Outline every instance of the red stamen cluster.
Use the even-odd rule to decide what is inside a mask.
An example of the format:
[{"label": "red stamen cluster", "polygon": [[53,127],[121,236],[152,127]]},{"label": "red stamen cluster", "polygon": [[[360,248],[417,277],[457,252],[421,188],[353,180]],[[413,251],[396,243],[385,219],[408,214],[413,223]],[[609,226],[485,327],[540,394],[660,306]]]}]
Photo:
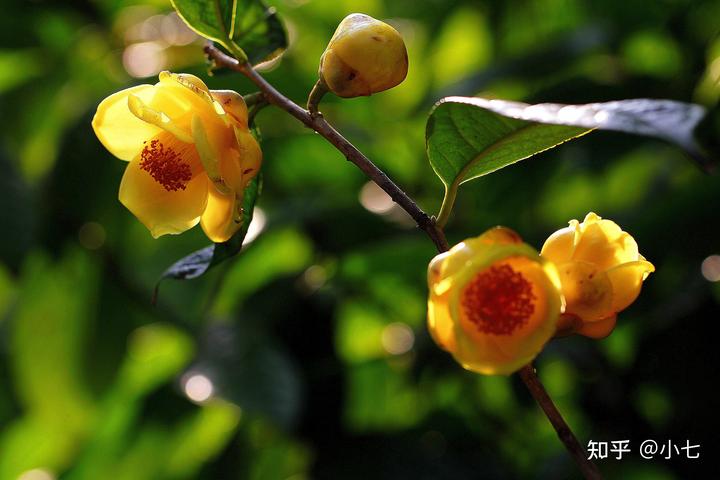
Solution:
[{"label": "red stamen cluster", "polygon": [[462,294],[461,304],[467,318],[483,333],[499,335],[509,335],[526,323],[534,312],[534,304],[535,296],[532,292],[532,287],[529,281],[520,273],[515,271],[508,265],[500,265],[491,267],[477,275],[467,286]]},{"label": "red stamen cluster", "polygon": [[154,180],[161,184],[168,191],[185,190],[187,184],[192,178],[192,172],[190,166],[183,161],[182,157],[171,148],[166,148],[159,140],[155,139],[145,145],[141,153],[140,168],[148,172]]}]

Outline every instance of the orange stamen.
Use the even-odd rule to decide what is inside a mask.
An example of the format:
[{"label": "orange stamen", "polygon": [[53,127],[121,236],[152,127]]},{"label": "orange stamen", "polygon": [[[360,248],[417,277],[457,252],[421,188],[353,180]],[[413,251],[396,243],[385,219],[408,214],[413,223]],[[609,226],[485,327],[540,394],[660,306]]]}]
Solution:
[{"label": "orange stamen", "polygon": [[192,172],[190,166],[184,162],[181,156],[171,148],[166,148],[159,140],[155,139],[145,145],[141,153],[140,168],[148,172],[154,180],[161,184],[168,191],[185,190],[187,184],[192,178]]},{"label": "orange stamen", "polygon": [[510,266],[506,264],[492,267],[479,273],[467,286],[462,294],[461,304],[466,316],[477,328],[480,332],[498,335],[510,335],[517,329],[526,324],[534,312],[534,304],[535,296],[532,291],[532,285],[521,273],[516,271]]}]

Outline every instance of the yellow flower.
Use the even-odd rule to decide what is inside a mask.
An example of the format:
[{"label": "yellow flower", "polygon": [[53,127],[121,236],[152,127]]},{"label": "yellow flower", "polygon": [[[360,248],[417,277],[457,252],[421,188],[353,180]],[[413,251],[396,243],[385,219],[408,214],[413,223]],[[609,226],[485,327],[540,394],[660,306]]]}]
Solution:
[{"label": "yellow flower", "polygon": [[161,72],[158,84],[136,86],[111,95],[100,103],[92,123],[96,136],[114,156],[129,162],[120,185],[119,199],[150,231],[154,237],[184,232],[199,222],[207,236],[214,242],[225,242],[240,228],[242,221],[242,197],[245,186],[258,173],[262,159],[261,148],[248,130],[246,106],[242,96],[232,91],[210,91],[200,79],[192,75]]},{"label": "yellow flower", "polygon": [[367,15],[355,13],[348,16],[340,23],[321,58],[319,73],[320,77],[331,91],[337,95],[346,98],[369,95],[389,89],[399,84],[405,79],[408,69],[408,56],[402,36],[391,26]]},{"label": "yellow flower", "polygon": [[467,239],[431,261],[428,271],[429,296],[428,307],[428,324],[430,332],[438,345],[450,352],[463,367],[484,374],[510,374],[532,361],[555,332],[562,304],[557,273],[552,263],[541,258],[535,249],[524,243],[516,233],[503,227],[496,227],[475,238]]},{"label": "yellow flower", "polygon": [[617,314],[633,303],[640,293],[642,283],[656,268],[639,253],[636,241],[611,220],[603,219],[591,211],[582,223],[571,219],[569,226],[554,233],[546,240],[541,252],[541,256],[557,264],[566,306],[558,333],[577,333],[594,338],[602,338],[610,334],[615,325]]}]

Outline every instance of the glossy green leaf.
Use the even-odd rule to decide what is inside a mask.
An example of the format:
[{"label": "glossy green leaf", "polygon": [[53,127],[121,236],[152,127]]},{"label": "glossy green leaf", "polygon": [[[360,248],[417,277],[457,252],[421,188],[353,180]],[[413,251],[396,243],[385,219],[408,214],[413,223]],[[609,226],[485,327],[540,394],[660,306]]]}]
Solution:
[{"label": "glossy green leaf", "polygon": [[437,223],[443,225],[448,218],[457,190],[462,183],[490,173],[596,129],[610,130],[656,137],[680,146],[705,169],[712,164],[695,140],[693,132],[707,112],[700,105],[664,100],[638,99],[580,105],[546,104],[531,105],[517,102],[466,97],[446,97],[436,104],[428,120],[426,132],[427,151],[431,165],[446,187],[446,194]]},{"label": "glossy green leaf", "polygon": [[277,57],[287,46],[287,37],[283,26],[274,8],[268,6],[261,0],[170,0],[178,13],[188,26],[199,34],[222,45],[239,58],[245,55],[253,65]]}]

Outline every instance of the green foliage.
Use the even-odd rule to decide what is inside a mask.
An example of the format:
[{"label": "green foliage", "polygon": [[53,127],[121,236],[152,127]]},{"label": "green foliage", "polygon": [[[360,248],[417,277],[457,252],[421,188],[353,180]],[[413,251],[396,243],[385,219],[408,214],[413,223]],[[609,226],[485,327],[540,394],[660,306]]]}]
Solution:
[{"label": "green foliage", "polygon": [[173,5],[185,22],[200,35],[220,43],[241,60],[246,58],[253,64],[270,60],[281,54],[287,46],[285,30],[274,9],[267,7],[262,0],[171,0]]},{"label": "green foliage", "polygon": [[587,133],[589,129],[527,122],[505,117],[490,110],[466,103],[445,100],[436,106],[428,121],[426,134],[428,153],[431,165],[446,187],[446,195],[438,220],[440,225],[445,225],[458,189],[462,183],[487,174],[548,149],[570,139]]},{"label": "green foliage", "polygon": [[492,172],[588,132],[587,128],[571,127],[523,121],[497,113],[478,104],[451,99],[447,99],[440,102],[434,109],[428,121],[426,136],[429,158],[434,170],[448,188],[455,188],[465,182]]},{"label": "green foliage", "polygon": [[457,190],[462,183],[493,172],[596,129],[611,130],[657,137],[677,144],[703,167],[709,168],[712,164],[695,140],[694,131],[705,115],[707,110],[698,105],[662,100],[639,99],[581,105],[546,104],[530,105],[518,102],[460,97],[447,97],[436,104],[428,120],[426,132],[427,150],[431,165],[446,187],[446,193],[438,219],[440,226],[445,224],[454,203]]}]

